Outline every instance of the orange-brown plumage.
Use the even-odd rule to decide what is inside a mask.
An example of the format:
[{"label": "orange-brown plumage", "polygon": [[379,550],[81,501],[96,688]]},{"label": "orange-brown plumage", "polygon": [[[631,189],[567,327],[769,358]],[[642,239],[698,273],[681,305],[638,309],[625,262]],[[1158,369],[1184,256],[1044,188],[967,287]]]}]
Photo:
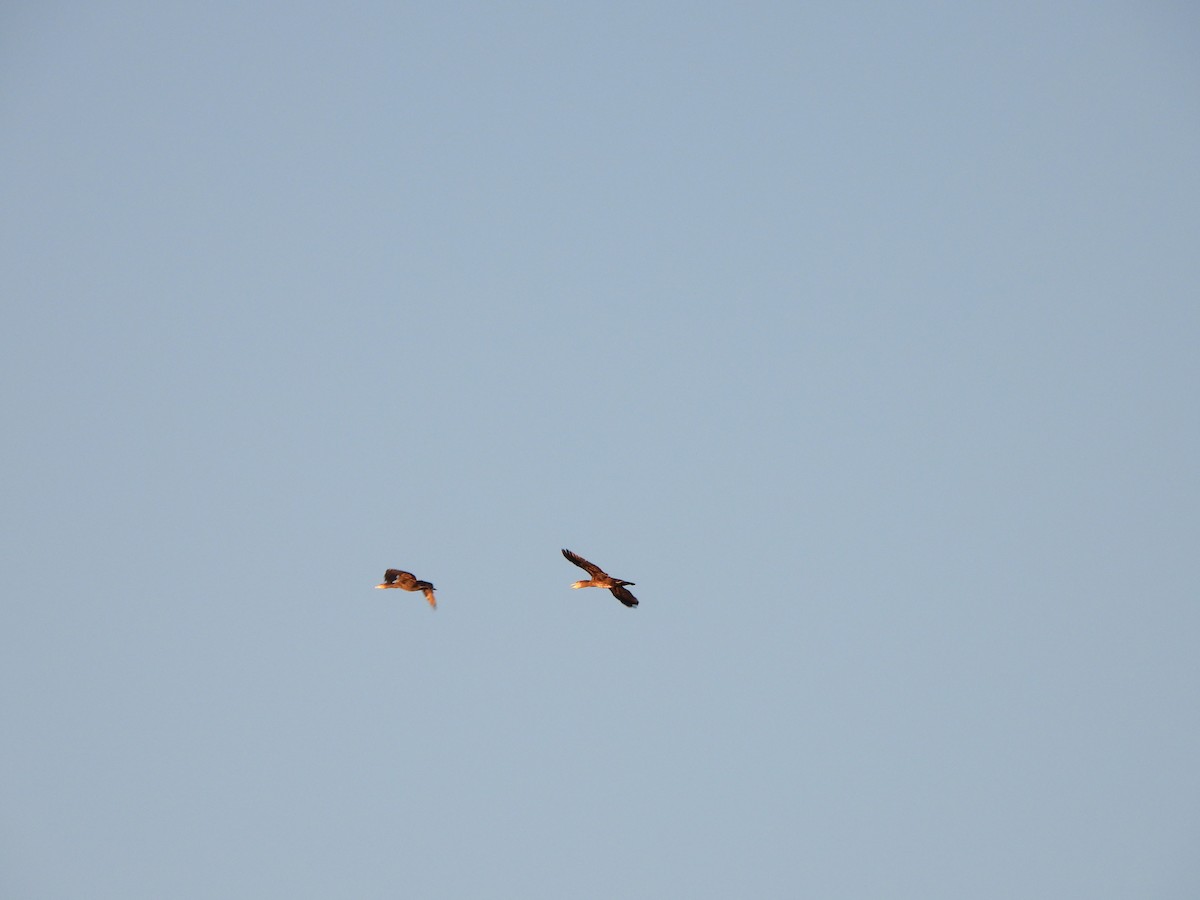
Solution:
[{"label": "orange-brown plumage", "polygon": [[385,573],[385,579],[383,583],[376,585],[376,589],[399,589],[412,592],[422,591],[428,603],[435,610],[437,606],[434,591],[434,585],[426,581],[418,580],[410,572],[394,569],[388,569]]},{"label": "orange-brown plumage", "polygon": [[624,587],[635,583],[610,576],[599,567],[569,550],[563,548],[562,553],[567,560],[585,570],[592,577],[588,580],[576,581],[571,588],[599,587],[607,589],[622,603],[628,607],[633,608],[638,606],[638,599]]}]

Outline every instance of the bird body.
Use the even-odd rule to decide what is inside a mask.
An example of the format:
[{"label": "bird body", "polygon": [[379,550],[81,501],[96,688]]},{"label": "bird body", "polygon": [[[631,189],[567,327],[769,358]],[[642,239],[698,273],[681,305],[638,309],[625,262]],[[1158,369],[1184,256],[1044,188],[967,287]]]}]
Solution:
[{"label": "bird body", "polygon": [[437,608],[434,592],[434,585],[426,581],[416,579],[412,573],[395,569],[388,569],[385,573],[385,578],[383,583],[376,585],[376,589],[399,589],[411,592],[422,591],[428,603],[433,609]]},{"label": "bird body", "polygon": [[585,570],[592,578],[572,583],[572,588],[576,589],[590,587],[598,587],[607,589],[622,603],[628,607],[633,608],[638,606],[638,600],[625,587],[634,583],[610,576],[599,567],[569,550],[563,548],[562,553],[567,560]]}]

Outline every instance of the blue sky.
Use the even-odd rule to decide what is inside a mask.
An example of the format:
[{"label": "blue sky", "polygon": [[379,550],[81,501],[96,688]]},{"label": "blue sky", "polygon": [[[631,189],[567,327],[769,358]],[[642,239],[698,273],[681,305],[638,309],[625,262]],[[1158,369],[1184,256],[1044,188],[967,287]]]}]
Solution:
[{"label": "blue sky", "polygon": [[[0,630],[0,884],[6,896],[37,898],[572,897],[1193,898],[1200,887],[1198,588],[1200,325],[1200,18],[1184,4],[352,4],[207,3],[192,9],[116,1],[75,9],[16,2],[0,14],[0,290],[3,294],[5,627]],[[572,591],[567,546],[638,585],[633,612],[602,591]],[[417,595],[372,590],[390,565],[437,584],[437,613]]]}]

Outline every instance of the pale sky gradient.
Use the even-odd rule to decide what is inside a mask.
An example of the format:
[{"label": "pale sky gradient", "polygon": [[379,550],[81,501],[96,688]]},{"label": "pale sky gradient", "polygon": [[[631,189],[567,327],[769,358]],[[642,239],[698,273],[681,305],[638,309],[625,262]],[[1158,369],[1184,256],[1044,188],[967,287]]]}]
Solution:
[{"label": "pale sky gradient", "polygon": [[[1200,360],[1200,15],[1190,3],[55,3],[11,2],[0,15],[0,386],[4,399],[4,619],[0,642],[0,895],[19,899],[410,898],[1089,900],[1200,897]],[[574,591],[566,546],[636,583],[637,611],[598,591]],[[390,565],[435,582],[441,603],[372,588]]]}]

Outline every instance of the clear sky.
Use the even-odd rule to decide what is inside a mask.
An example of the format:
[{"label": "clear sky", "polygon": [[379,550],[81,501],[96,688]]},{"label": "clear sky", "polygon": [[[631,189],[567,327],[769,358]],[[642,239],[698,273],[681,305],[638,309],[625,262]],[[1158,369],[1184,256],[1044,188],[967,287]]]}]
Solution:
[{"label": "clear sky", "polygon": [[[4,565],[0,666],[0,895],[16,898],[798,898],[1193,898],[1200,895],[1200,415],[1200,17],[1189,3],[239,3],[7,3],[0,18],[0,247]],[[636,584],[636,611],[598,590],[574,591],[567,546]],[[393,565],[436,583],[441,606],[374,586]]]}]

